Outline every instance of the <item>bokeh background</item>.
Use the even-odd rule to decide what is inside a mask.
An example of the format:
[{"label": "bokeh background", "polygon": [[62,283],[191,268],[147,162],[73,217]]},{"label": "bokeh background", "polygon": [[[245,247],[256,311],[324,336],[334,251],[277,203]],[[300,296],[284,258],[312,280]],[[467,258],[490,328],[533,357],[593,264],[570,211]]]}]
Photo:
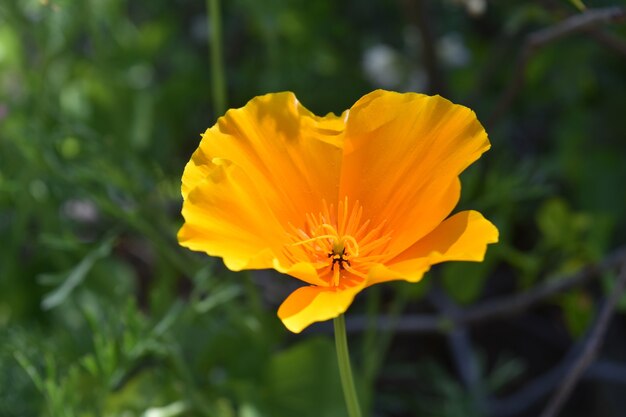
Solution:
[{"label": "bokeh background", "polygon": [[[181,224],[180,174],[204,131],[219,115],[212,103],[210,46],[212,30],[205,2],[186,0],[2,0],[0,8],[0,416],[167,416],[270,417],[345,416],[330,324],[316,324],[300,335],[289,334],[276,317],[277,306],[298,282],[269,272],[231,273],[217,260],[177,247],[176,233]],[[391,283],[360,294],[347,316],[354,367],[363,404],[371,416],[536,416],[566,377],[616,280],[615,265],[626,236],[626,24],[618,19],[595,20],[582,30],[538,42],[536,33],[554,34],[572,17],[615,5],[620,1],[579,1],[375,0],[230,0],[222,2],[221,18],[228,107],[240,107],[253,96],[274,91],[293,90],[304,105],[318,114],[340,113],[373,88],[436,93],[473,108],[489,132],[493,148],[463,175],[462,208],[477,208],[498,225],[502,236],[482,264],[456,263],[435,268],[420,284]],[[619,301],[598,355],[566,403],[562,416],[626,416],[626,298]],[[589,265],[611,265],[512,314],[455,324],[457,319],[492,301],[507,300],[568,279]]]}]

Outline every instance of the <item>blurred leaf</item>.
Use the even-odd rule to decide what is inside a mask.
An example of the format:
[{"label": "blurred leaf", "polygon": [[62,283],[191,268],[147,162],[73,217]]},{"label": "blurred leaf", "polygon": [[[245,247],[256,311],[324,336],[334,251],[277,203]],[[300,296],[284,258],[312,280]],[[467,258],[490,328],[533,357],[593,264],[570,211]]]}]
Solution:
[{"label": "blurred leaf", "polygon": [[593,299],[583,290],[576,290],[558,296],[559,304],[563,310],[565,317],[565,321],[570,334],[576,338],[580,337],[585,333],[595,314]]},{"label": "blurred leaf", "polygon": [[398,281],[391,282],[389,285],[394,287],[394,297],[399,297],[405,296],[412,300],[420,300],[428,292],[432,285],[432,279],[425,278],[415,283],[414,282]]},{"label": "blurred leaf", "polygon": [[549,13],[542,7],[534,3],[523,3],[520,5],[516,5],[504,23],[506,32],[510,34],[518,32],[525,26],[533,24],[547,23],[550,19]]},{"label": "blurred leaf", "polygon": [[563,199],[553,198],[543,203],[537,214],[537,223],[543,238],[539,250],[548,252],[553,251],[558,253],[560,259],[555,272],[562,273],[571,272],[587,263],[596,261],[601,258],[604,252],[610,231],[611,222],[609,217],[600,213],[590,214],[579,212],[574,212]]},{"label": "blurred leaf", "polygon": [[580,11],[582,12],[582,11],[586,10],[586,7],[584,3],[580,0],[569,0],[572,5]]},{"label": "blurred leaf", "polygon": [[291,417],[296,416],[309,417],[344,417],[346,412],[341,385],[340,385],[336,354],[333,343],[327,339],[317,338],[311,338],[273,356],[269,364],[267,380],[263,388],[266,394],[266,398],[271,410],[270,415],[277,417]]},{"label": "blurred leaf", "polygon": [[542,206],[537,215],[537,223],[540,230],[549,244],[553,246],[558,246],[564,242],[571,241],[573,231],[571,227],[571,214],[563,199],[553,198],[545,202]]},{"label": "blurred leaf", "polygon": [[453,299],[462,304],[468,304],[474,302],[481,294],[482,289],[491,269],[491,263],[487,261],[482,262],[456,262],[442,265],[442,282],[446,291]]},{"label": "blurred leaf", "polygon": [[43,299],[41,304],[43,309],[48,310],[62,304],[71,293],[77,287],[83,282],[94,265],[97,261],[104,258],[109,255],[114,244],[116,237],[110,237],[102,242],[97,248],[87,254],[80,263],[71,270],[66,273],[55,275],[54,277],[49,274],[42,274],[39,279],[44,283],[54,282],[58,280],[63,283],[54,290],[48,293]]},{"label": "blurred leaf", "polygon": [[227,303],[242,294],[242,289],[240,286],[232,285],[226,285],[212,291],[203,299],[197,302],[194,306],[195,310],[200,314],[204,314],[223,303]]},{"label": "blurred leaf", "polygon": [[[0,340],[2,340],[0,347],[0,415],[4,417],[13,417],[37,415],[41,400],[37,394],[37,389],[34,385],[41,382],[34,380],[39,378],[23,352],[20,352],[14,342],[15,336],[10,332],[4,332],[0,325]],[[30,399],[25,402],[25,398]]]},{"label": "blurred leaf", "polygon": [[497,392],[506,387],[506,385],[512,382],[516,379],[521,376],[525,368],[524,364],[518,358],[498,358],[491,372],[488,376],[486,382],[490,392]]}]

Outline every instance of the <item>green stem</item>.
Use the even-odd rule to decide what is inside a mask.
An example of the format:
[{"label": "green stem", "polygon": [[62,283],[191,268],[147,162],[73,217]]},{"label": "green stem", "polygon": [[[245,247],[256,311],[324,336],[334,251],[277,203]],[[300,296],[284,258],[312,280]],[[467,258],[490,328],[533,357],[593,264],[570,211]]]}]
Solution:
[{"label": "green stem", "polygon": [[334,326],[336,347],[341,381],[349,417],[361,417],[361,412],[359,402],[357,396],[353,377],[351,367],[348,349],[345,322],[345,318],[343,314],[334,319]]},{"label": "green stem", "polygon": [[224,68],[222,49],[222,34],[221,23],[220,0],[207,0],[208,23],[210,30],[210,48],[212,88],[213,88],[213,102],[215,113],[219,116],[223,115],[226,110],[226,94]]}]

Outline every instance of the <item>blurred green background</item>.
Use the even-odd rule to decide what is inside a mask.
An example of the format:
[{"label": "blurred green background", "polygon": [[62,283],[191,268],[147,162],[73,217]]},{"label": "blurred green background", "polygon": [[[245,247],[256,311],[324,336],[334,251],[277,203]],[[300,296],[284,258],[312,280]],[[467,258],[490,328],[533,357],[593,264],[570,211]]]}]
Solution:
[{"label": "blurred green background", "polygon": [[[285,330],[275,315],[278,304],[298,283],[269,273],[231,273],[217,260],[177,247],[176,233],[182,222],[180,188],[182,170],[206,128],[219,116],[212,106],[210,28],[205,2],[180,0],[2,0],[0,10],[0,416],[241,416],[344,416],[344,408],[330,326],[321,323],[296,336]],[[229,107],[240,107],[254,95],[291,89],[316,114],[339,113],[374,88],[437,93],[474,109],[489,131],[493,149],[463,175],[462,208],[477,208],[500,227],[501,241],[481,264],[455,263],[435,269],[421,284],[389,284],[360,295],[348,314],[351,348],[362,401],[372,416],[536,416],[551,387],[529,399],[514,396],[532,387],[584,336],[614,275],[548,299],[521,316],[468,328],[424,334],[408,331],[393,333],[390,326],[358,326],[382,315],[445,314],[438,299],[450,308],[467,308],[493,298],[520,293],[602,259],[624,243],[626,232],[626,25],[604,25],[543,45],[527,62],[524,85],[508,106],[502,106],[501,96],[510,85],[527,34],[555,25],[580,11],[570,1],[502,2],[481,0],[281,1],[233,0],[222,2],[223,43]],[[621,416],[625,408],[626,324],[622,313],[616,315],[600,358],[611,372],[596,367],[595,377],[586,377],[566,409],[568,416]],[[606,7],[616,2],[588,1],[588,8]]]}]

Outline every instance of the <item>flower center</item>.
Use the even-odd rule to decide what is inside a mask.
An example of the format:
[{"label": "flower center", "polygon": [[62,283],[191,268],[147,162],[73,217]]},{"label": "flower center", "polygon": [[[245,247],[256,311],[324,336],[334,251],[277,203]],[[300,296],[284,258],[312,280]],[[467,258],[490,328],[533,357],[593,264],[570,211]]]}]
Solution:
[{"label": "flower center", "polygon": [[328,253],[328,257],[332,259],[331,270],[338,266],[340,270],[344,269],[344,262],[350,267],[350,262],[348,259],[348,255],[344,246],[341,250],[334,247],[332,251]]},{"label": "flower center", "polygon": [[285,248],[286,255],[294,262],[310,262],[318,272],[318,276],[327,282],[329,286],[337,287],[350,286],[367,279],[367,273],[370,265],[384,257],[384,249],[390,238],[382,233],[382,226],[372,228],[369,220],[363,221],[362,217],[363,213],[362,207],[357,203],[349,211],[347,198],[340,202],[336,212],[331,204],[330,208],[324,201],[324,211],[316,215],[307,214],[305,224],[298,228],[291,225],[291,235],[292,243]]}]

